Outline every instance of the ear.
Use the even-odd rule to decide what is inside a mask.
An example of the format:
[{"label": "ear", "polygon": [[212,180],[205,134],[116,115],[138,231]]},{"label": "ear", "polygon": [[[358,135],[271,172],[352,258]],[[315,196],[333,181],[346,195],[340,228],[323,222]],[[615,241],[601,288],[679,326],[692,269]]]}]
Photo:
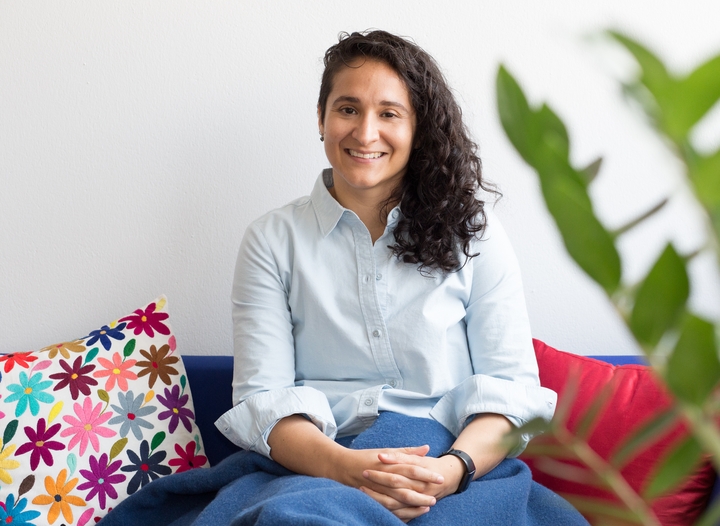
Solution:
[{"label": "ear", "polygon": [[322,121],[321,112],[321,108],[319,104],[318,103],[317,109],[318,127],[320,135],[324,135],[324,126]]}]

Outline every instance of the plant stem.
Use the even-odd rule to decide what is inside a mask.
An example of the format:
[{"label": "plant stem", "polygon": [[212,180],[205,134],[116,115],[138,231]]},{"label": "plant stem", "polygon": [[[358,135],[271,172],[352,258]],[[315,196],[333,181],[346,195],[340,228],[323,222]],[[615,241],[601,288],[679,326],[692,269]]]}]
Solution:
[{"label": "plant stem", "polygon": [[662,526],[649,506],[628,483],[619,472],[604,460],[585,442],[576,438],[563,426],[558,426],[554,431],[558,441],[572,451],[577,457],[582,462],[607,484],[609,488],[613,491],[627,508],[632,512],[647,526]]}]

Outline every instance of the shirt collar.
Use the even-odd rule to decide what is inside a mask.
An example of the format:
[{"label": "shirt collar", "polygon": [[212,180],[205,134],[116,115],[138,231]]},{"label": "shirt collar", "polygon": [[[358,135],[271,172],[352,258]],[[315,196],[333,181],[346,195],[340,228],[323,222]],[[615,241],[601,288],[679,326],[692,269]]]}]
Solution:
[{"label": "shirt collar", "polygon": [[[348,210],[340,205],[328,190],[333,184],[332,168],[326,168],[320,175],[317,180],[311,193],[311,200],[324,238],[336,227],[342,216]],[[393,228],[401,216],[402,213],[399,206],[395,206],[388,214],[387,221],[388,228]]]},{"label": "shirt collar", "polygon": [[332,186],[332,168],[326,168],[320,175],[317,180],[311,193],[311,199],[323,236],[326,237],[336,226],[346,209],[340,205],[330,193],[327,189]]}]

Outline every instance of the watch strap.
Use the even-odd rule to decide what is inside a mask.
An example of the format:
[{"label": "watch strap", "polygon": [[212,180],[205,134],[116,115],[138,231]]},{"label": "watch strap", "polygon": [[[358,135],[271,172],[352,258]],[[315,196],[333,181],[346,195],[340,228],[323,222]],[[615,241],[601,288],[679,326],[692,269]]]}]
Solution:
[{"label": "watch strap", "polygon": [[461,460],[465,467],[466,471],[455,493],[461,493],[465,491],[474,477],[476,470],[473,460],[468,454],[463,451],[456,449],[450,449],[450,450],[443,452],[438,458],[448,455],[452,455]]}]

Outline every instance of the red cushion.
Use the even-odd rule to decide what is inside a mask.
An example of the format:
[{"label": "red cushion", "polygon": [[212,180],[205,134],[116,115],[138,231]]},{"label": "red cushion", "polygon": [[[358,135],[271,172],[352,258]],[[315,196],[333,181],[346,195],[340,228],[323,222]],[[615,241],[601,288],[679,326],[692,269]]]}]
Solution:
[{"label": "red cushion", "polygon": [[[614,366],[602,361],[557,350],[538,340],[533,340],[538,361],[541,385],[558,392],[558,407],[562,406],[569,378],[576,378],[578,388],[570,409],[567,426],[571,432],[575,431],[592,402],[600,396],[606,386],[610,385],[607,400],[597,417],[588,437],[588,445],[606,461],[633,432],[671,404],[671,397],[647,366],[637,365]],[[707,506],[716,474],[706,461],[678,488],[670,494],[657,499],[652,504],[652,508],[663,525],[685,525],[693,523]],[[665,432],[632,459],[622,470],[622,474],[634,490],[639,492],[646,486],[655,467],[688,432],[684,425],[678,423]],[[537,468],[538,459],[522,456],[533,472],[533,479],[562,495],[598,498],[617,501],[613,495],[592,485],[569,481],[551,476]]]}]

